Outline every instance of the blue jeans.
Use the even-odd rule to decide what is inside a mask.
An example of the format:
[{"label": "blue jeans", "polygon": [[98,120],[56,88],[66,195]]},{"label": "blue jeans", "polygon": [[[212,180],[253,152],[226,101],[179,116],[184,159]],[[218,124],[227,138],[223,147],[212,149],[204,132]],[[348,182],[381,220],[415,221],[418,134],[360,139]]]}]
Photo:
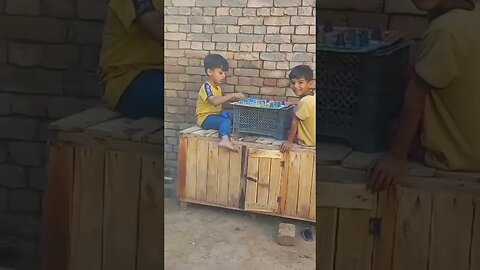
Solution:
[{"label": "blue jeans", "polygon": [[231,130],[232,124],[231,119],[229,116],[219,115],[209,115],[203,122],[201,127],[204,129],[211,129],[218,130],[219,132],[219,136],[221,137],[227,135],[225,136],[230,136],[231,134]]},{"label": "blue jeans", "polygon": [[141,72],[136,78],[128,87],[121,98],[116,108],[123,116],[136,119],[144,117],[157,117],[163,119],[164,117],[164,74],[162,70],[156,69]]}]

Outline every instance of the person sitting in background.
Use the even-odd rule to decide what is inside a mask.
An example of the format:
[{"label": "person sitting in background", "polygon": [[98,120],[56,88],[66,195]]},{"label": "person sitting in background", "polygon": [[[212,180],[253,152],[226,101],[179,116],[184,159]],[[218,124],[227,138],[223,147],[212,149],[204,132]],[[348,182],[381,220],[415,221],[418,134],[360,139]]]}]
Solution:
[{"label": "person sitting in background", "polygon": [[382,190],[395,184],[403,174],[409,147],[414,138],[417,128],[421,128],[422,144],[424,148],[424,161],[426,165],[444,170],[480,171],[480,122],[477,118],[480,114],[480,78],[479,74],[480,66],[480,8],[475,2],[468,0],[412,0],[419,9],[428,11],[430,24],[420,44],[419,54],[415,66],[415,73],[410,81],[405,94],[404,104],[398,128],[394,137],[389,153],[378,161],[369,173],[370,179],[369,187],[374,191]]},{"label": "person sitting in background", "polygon": [[164,40],[163,35],[164,29],[163,18],[164,0],[110,0],[104,31],[103,42],[100,59],[100,73],[104,90],[104,99],[111,108],[130,118],[139,118],[148,116],[164,118],[163,102],[164,98],[163,47]]},{"label": "person sitting in background", "polygon": [[295,109],[288,137],[281,147],[281,152],[286,152],[290,150],[294,142],[298,142],[299,144],[312,147],[316,145],[316,97],[312,90],[313,71],[308,65],[300,65],[293,68],[289,74],[289,78],[291,82],[291,88],[293,91],[300,99]]}]

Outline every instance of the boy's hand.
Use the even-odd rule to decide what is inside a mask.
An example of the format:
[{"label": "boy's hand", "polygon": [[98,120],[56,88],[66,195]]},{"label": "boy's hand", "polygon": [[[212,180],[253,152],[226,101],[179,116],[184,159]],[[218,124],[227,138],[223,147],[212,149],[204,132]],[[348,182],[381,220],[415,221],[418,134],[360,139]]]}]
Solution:
[{"label": "boy's hand", "polygon": [[238,100],[246,98],[244,97],[246,96],[242,93],[232,93],[231,96],[233,99],[237,99]]},{"label": "boy's hand", "polygon": [[285,141],[282,145],[280,151],[283,153],[287,152],[291,149],[293,144],[291,142],[287,141]]},{"label": "boy's hand", "polygon": [[381,191],[394,185],[398,182],[401,177],[402,177],[406,161],[403,159],[398,157],[391,154],[387,154],[386,156],[380,159],[374,164],[373,168],[370,168],[368,172],[368,177],[370,178],[370,182],[367,184],[367,188],[374,192]]}]

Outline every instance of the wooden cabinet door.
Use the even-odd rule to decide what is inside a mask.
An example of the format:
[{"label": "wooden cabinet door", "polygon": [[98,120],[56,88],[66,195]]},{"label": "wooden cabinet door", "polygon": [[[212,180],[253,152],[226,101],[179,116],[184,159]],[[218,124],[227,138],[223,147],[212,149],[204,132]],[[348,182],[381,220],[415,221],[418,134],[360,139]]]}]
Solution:
[{"label": "wooden cabinet door", "polygon": [[248,148],[247,157],[246,193],[245,198],[245,210],[255,212],[279,213],[281,202],[280,198],[281,184],[285,170],[285,155],[278,150],[268,150],[257,148]]}]

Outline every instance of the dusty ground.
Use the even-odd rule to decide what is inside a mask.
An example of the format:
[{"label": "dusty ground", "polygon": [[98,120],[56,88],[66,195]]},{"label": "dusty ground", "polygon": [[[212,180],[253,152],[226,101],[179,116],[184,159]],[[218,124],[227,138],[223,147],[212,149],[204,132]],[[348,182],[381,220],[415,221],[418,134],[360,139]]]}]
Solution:
[{"label": "dusty ground", "polygon": [[[299,235],[300,229],[313,224],[274,217],[248,214],[243,212],[190,204],[185,210],[181,209],[177,199],[168,197],[165,201],[165,270],[229,270],[244,269],[253,270],[257,269],[286,270],[306,270],[315,269],[315,242],[306,242]],[[278,225],[281,221],[296,224],[297,242],[296,246],[288,247],[277,245],[276,240]]]}]

